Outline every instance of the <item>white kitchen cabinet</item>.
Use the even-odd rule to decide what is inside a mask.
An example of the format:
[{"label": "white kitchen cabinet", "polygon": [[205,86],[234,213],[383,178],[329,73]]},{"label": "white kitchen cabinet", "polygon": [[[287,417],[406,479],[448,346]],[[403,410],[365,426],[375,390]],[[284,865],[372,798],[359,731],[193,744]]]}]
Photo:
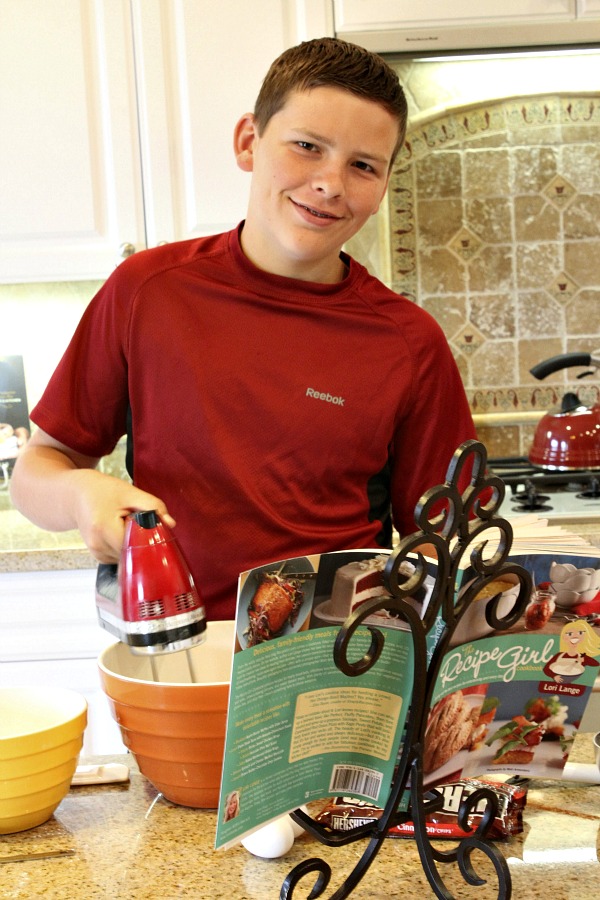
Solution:
[{"label": "white kitchen cabinet", "polygon": [[501,5],[494,0],[433,0],[410,2],[406,0],[334,0],[336,30],[347,30],[351,28],[358,30],[394,23],[398,25],[421,25],[450,24],[462,20],[468,22],[515,21],[536,18],[557,17],[567,19],[573,16],[575,0],[505,0]]},{"label": "white kitchen cabinet", "polygon": [[335,34],[379,52],[402,53],[418,51],[476,49],[528,46],[533,47],[595,41],[600,37],[600,0],[506,0],[501,5],[492,0],[375,0],[333,0]]},{"label": "white kitchen cabinet", "polygon": [[582,18],[590,17],[593,18],[600,18],[600,0],[576,0],[577,17]]},{"label": "white kitchen cabinet", "polygon": [[147,241],[149,245],[225,230],[236,224],[245,214],[250,177],[237,168],[233,152],[233,127],[241,115],[253,108],[255,98],[271,60],[281,53],[287,43],[283,0],[263,0],[258,4],[230,2],[218,3],[208,0],[132,0]]},{"label": "white kitchen cabinet", "polygon": [[0,0],[0,211],[0,282],[105,277],[117,261],[119,244],[126,239],[140,246],[144,239],[143,203],[138,146],[135,88],[129,7],[127,0],[106,0],[100,4],[84,0]]},{"label": "white kitchen cabinet", "polygon": [[229,0],[7,0],[0,0],[0,120],[3,135],[0,145],[0,283],[105,278],[124,254],[139,248],[230,228],[244,217],[250,177],[237,169],[232,148],[233,127],[239,116],[251,108],[269,63],[287,46],[319,33],[329,8],[320,0],[262,0],[258,5]]}]

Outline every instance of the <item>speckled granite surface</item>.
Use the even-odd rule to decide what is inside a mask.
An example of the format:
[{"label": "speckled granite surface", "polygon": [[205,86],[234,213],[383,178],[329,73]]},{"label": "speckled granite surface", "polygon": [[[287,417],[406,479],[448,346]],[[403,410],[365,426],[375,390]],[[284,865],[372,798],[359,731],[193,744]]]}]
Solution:
[{"label": "speckled granite surface", "polygon": [[[337,849],[323,847],[307,834],[299,838],[286,858],[268,861],[251,856],[241,845],[227,851],[213,850],[216,812],[177,807],[162,798],[138,771],[131,756],[115,758],[131,766],[130,783],[72,788],[49,821],[33,830],[0,838],[0,897],[14,900],[173,900],[184,897],[196,900],[275,900],[291,867],[315,855],[327,860],[334,870],[330,886],[322,896],[331,896],[358,860],[365,847],[363,840]],[[597,900],[600,884],[600,787],[562,782],[531,781],[522,834],[498,845],[509,862],[515,899],[526,900],[543,897],[555,900]],[[363,881],[350,896],[356,900],[380,900],[422,898],[435,896],[422,870],[414,841],[388,838]],[[451,864],[441,867],[446,884],[455,897],[488,899],[497,896],[494,872],[476,861],[477,872],[490,879],[486,887],[467,887]],[[570,759],[582,762],[593,761],[591,736],[579,734]],[[11,855],[72,851],[69,855],[10,863]],[[297,888],[296,897],[307,897],[313,884],[309,878]],[[438,846],[447,850],[455,842],[441,842]]]},{"label": "speckled granite surface", "polygon": [[24,572],[57,571],[93,568],[98,564],[83,545],[79,547],[68,547],[51,549],[17,550],[0,551],[0,572]]}]

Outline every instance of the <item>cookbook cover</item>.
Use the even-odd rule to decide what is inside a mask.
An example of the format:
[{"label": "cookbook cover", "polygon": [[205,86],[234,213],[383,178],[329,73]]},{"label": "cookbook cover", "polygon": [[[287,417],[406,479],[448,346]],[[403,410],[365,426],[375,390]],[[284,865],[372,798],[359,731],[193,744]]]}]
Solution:
[{"label": "cookbook cover", "polygon": [[[424,780],[426,787],[463,777],[504,773],[527,777],[560,778],[596,678],[600,675],[600,551],[589,548],[591,556],[542,550],[510,555],[510,561],[520,564],[532,574],[534,590],[525,612],[509,630],[492,632],[485,624],[485,597],[474,600],[459,623],[440,669],[427,725],[424,760]],[[517,588],[506,583],[494,585],[494,590],[502,589],[499,614],[505,615],[516,598]],[[468,570],[463,577],[463,584],[469,579]]]},{"label": "cookbook cover", "polygon": [[[242,573],[239,582],[235,643],[216,846],[229,847],[252,831],[312,800],[345,795],[383,805],[389,793],[411,699],[413,680],[413,649],[407,625],[386,610],[365,620],[350,643],[349,660],[360,659],[371,643],[367,624],[385,628],[385,647],[376,665],[358,678],[347,676],[336,667],[333,658],[335,640],[344,621],[361,602],[386,594],[382,573],[390,552],[368,550],[333,553],[286,560]],[[499,595],[497,616],[507,616],[517,600],[518,586],[509,573],[480,592],[460,617],[439,671],[427,724],[423,763],[426,788],[463,777],[500,773],[559,778],[600,668],[600,550],[589,548],[590,555],[534,549],[509,556],[532,573],[534,592],[521,618],[507,631],[494,631],[486,620],[486,605]],[[435,579],[435,563],[430,561],[424,584],[409,601],[422,616],[427,609]],[[439,616],[428,635],[429,658],[445,625]],[[468,568],[459,579],[457,597],[474,575]],[[407,560],[405,575],[410,578],[411,563]]]}]

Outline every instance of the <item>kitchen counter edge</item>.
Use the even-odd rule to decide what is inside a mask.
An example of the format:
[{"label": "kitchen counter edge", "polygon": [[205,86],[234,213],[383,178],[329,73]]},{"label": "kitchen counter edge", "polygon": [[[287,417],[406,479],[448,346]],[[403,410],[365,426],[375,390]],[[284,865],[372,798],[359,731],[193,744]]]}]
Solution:
[{"label": "kitchen counter edge", "polygon": [[83,545],[81,548],[67,548],[0,551],[0,573],[40,572],[91,569],[97,567],[97,562]]}]

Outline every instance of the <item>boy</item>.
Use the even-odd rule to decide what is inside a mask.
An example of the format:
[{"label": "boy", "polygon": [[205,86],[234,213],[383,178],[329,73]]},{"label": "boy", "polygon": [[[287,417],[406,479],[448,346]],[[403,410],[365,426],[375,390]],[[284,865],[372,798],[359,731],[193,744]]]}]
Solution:
[{"label": "boy", "polygon": [[[252,176],[247,218],[233,232],[147,250],[122,263],[89,305],[67,351],[31,417],[39,427],[16,464],[12,480],[12,500],[30,520],[49,530],[77,529],[98,561],[116,562],[124,533],[124,517],[132,510],[155,508],[172,525],[202,594],[209,619],[234,618],[237,573],[273,560],[339,549],[391,546],[392,515],[400,534],[413,532],[415,503],[427,488],[443,481],[453,451],[475,433],[460,378],[442,331],[426,312],[386,288],[340,249],[379,208],[406,128],[406,101],[395,74],[378,56],[334,38],[306,42],[283,53],[266,75],[253,114],[245,114],[235,128],[234,145],[238,165]],[[133,485],[97,472],[96,465],[126,431],[128,419],[133,424]]]}]

